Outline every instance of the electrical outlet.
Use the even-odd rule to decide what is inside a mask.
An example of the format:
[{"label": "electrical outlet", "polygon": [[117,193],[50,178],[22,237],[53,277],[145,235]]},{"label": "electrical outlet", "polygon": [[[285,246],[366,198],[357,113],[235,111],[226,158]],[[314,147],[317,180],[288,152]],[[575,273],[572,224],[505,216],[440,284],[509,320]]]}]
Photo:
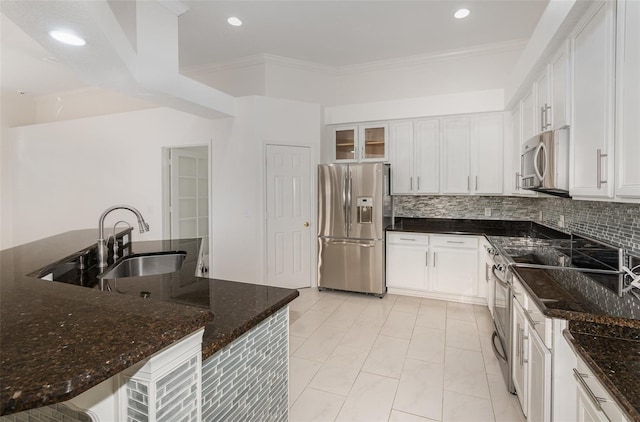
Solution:
[{"label": "electrical outlet", "polygon": [[492,209],[488,207],[484,209],[484,215],[488,217],[490,217],[492,214]]},{"label": "electrical outlet", "polygon": [[564,215],[560,215],[559,218],[558,225],[560,228],[564,228],[565,226],[565,219]]}]

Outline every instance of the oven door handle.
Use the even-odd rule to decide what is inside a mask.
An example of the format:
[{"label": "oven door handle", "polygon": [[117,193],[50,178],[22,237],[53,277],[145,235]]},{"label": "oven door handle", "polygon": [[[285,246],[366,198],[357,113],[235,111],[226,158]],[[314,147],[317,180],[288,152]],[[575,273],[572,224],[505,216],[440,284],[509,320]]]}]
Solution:
[{"label": "oven door handle", "polygon": [[497,347],[496,346],[495,341],[498,336],[497,332],[495,330],[492,335],[492,339],[491,341],[492,347],[496,356],[501,360],[506,363],[508,363],[507,357],[505,355],[501,354]]},{"label": "oven door handle", "polygon": [[497,266],[495,265],[493,265],[492,270],[491,270],[493,275],[495,276],[495,279],[499,284],[508,289],[510,287],[509,284],[501,280],[501,277],[497,274],[496,273]]}]

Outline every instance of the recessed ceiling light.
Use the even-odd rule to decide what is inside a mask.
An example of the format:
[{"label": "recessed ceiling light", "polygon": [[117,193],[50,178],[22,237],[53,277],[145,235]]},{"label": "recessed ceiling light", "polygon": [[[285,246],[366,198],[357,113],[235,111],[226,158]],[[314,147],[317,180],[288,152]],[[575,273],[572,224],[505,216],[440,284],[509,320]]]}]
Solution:
[{"label": "recessed ceiling light", "polygon": [[239,18],[235,17],[231,17],[227,19],[227,21],[230,25],[235,26],[237,27],[242,25],[242,22]]},{"label": "recessed ceiling light", "polygon": [[470,13],[470,11],[469,10],[465,8],[461,8],[454,13],[454,17],[458,19],[462,19],[467,17]]},{"label": "recessed ceiling light", "polygon": [[81,37],[70,32],[61,30],[53,30],[49,32],[50,36],[56,40],[65,44],[76,46],[82,46],[86,45],[86,41]]}]

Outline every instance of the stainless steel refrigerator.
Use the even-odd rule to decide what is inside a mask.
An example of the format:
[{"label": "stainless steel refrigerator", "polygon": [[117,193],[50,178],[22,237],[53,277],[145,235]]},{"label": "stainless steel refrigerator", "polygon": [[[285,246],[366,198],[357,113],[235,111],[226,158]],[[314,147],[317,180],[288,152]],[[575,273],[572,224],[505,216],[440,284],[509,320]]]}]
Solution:
[{"label": "stainless steel refrigerator", "polygon": [[391,223],[392,211],[392,202],[390,194],[390,169],[388,164],[378,163],[361,164],[322,164],[318,166],[318,284],[320,290],[325,288],[356,292],[371,293],[381,297],[386,293],[385,272],[385,227]]}]

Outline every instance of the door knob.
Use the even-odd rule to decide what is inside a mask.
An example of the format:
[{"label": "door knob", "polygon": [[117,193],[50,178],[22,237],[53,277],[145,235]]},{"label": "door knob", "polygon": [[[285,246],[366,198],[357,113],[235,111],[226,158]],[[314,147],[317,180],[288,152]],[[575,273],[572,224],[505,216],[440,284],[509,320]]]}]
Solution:
[{"label": "door knob", "polygon": [[304,227],[308,227],[309,226],[309,222],[304,222]]}]

